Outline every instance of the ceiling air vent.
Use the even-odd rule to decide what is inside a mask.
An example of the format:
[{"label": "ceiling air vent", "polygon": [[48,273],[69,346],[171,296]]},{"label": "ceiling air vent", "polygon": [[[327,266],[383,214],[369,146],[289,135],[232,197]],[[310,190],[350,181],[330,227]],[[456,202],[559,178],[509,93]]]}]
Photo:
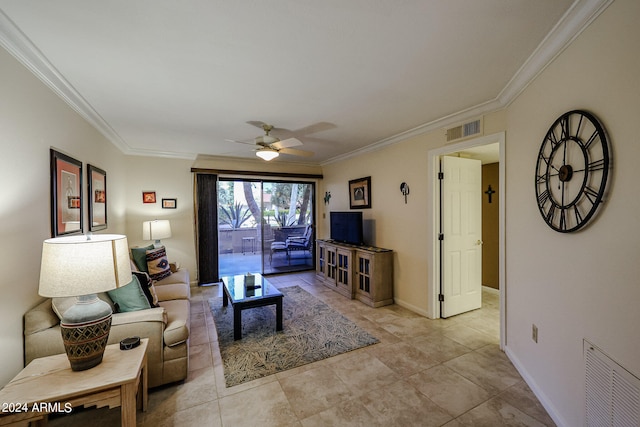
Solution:
[{"label": "ceiling air vent", "polygon": [[447,143],[461,140],[473,137],[482,135],[483,130],[482,127],[482,118],[478,118],[468,122],[466,122],[448,129],[446,129],[446,141]]}]

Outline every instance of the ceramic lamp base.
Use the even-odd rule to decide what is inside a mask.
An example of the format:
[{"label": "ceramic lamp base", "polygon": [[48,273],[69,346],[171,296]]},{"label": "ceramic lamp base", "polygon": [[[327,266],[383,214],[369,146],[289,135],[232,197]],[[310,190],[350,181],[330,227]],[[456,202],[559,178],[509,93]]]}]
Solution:
[{"label": "ceramic lamp base", "polygon": [[105,302],[99,299],[96,294],[77,297],[78,301],[64,313],[60,326],[65,349],[73,371],[80,371],[89,369],[101,363],[111,327],[112,315],[111,307]]}]

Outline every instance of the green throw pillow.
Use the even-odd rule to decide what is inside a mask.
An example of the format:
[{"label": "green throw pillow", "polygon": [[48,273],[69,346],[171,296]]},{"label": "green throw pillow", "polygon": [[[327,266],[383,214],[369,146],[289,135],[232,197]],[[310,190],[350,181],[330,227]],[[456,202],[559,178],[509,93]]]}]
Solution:
[{"label": "green throw pillow", "polygon": [[133,274],[131,282],[124,286],[107,292],[109,296],[112,300],[116,308],[116,312],[126,312],[142,310],[151,308],[150,304],[143,291],[137,277]]},{"label": "green throw pillow", "polygon": [[144,247],[131,248],[132,258],[139,271],[148,273],[148,269],[146,255],[146,251],[155,249],[152,243],[151,245]]}]

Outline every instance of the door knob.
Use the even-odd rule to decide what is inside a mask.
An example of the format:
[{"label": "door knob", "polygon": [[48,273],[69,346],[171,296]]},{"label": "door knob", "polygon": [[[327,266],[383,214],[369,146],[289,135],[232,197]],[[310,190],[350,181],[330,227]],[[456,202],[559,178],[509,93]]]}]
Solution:
[{"label": "door knob", "polygon": [[482,245],[483,243],[483,241],[481,240],[477,240],[476,245]]}]

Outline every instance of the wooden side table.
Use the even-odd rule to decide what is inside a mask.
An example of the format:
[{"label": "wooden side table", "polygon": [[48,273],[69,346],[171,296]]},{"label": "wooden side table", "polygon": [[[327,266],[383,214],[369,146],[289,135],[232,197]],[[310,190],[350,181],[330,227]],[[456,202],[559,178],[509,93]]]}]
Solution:
[{"label": "wooden side table", "polygon": [[111,408],[121,406],[121,426],[136,426],[136,407],[146,411],[148,399],[147,390],[147,358],[146,354],[148,339],[142,339],[139,346],[130,350],[120,350],[118,343],[106,347],[102,363],[95,367],[84,371],[72,371],[66,354],[62,354],[35,359],[0,391],[0,425],[8,425],[19,422],[30,421],[38,425],[45,425],[50,413],[72,412],[72,408],[80,406],[101,408],[107,406]]}]

